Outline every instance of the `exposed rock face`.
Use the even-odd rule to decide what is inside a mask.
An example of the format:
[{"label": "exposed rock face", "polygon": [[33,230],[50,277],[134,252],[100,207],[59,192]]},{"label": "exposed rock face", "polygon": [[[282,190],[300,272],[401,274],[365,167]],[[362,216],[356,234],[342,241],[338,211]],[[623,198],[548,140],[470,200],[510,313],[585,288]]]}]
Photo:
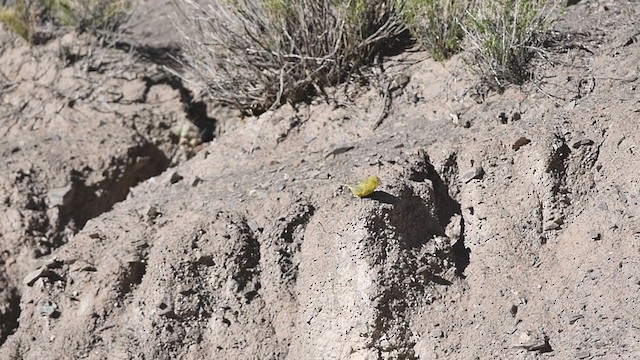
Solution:
[{"label": "exposed rock face", "polygon": [[[181,157],[182,152],[168,135],[173,124],[189,119],[182,94],[186,90],[172,87],[170,81],[163,83],[149,80],[162,74],[158,66],[145,61],[133,62],[134,58],[118,50],[96,48],[89,54],[89,39],[69,36],[38,47],[13,47],[7,42],[0,60],[0,112],[2,119],[0,126],[0,236],[1,244],[0,299],[0,340],[4,340],[18,324],[21,279],[29,272],[39,268],[38,260],[65,243],[91,219],[109,210],[114,204],[124,200],[132,187],[142,181],[159,174]],[[126,93],[136,89],[141,101],[127,101]]]},{"label": "exposed rock face", "polygon": [[[252,118],[221,135],[190,159],[168,129],[194,115],[187,94],[174,78],[159,82],[155,65],[136,62],[122,69],[117,50],[107,50],[100,66],[83,56],[73,65],[58,62],[54,43],[36,49],[6,48],[0,57],[0,67],[9,80],[0,80],[0,134],[0,321],[0,359],[111,358],[331,359],[540,358],[546,354],[559,358],[635,358],[640,352],[638,322],[640,183],[638,179],[639,43],[627,29],[638,29],[638,6],[623,0],[605,10],[593,1],[571,6],[557,28],[591,34],[582,45],[564,47],[573,63],[547,70],[548,79],[560,79],[558,84],[542,84],[544,92],[513,89],[488,97],[481,105],[465,94],[472,84],[454,60],[444,65],[423,61],[404,70],[412,80],[395,95],[388,118],[372,131],[383,102],[375,91],[359,95],[355,104],[337,107],[322,103],[292,109],[287,107]],[[369,198],[354,198],[343,185],[370,175],[379,175],[383,184]]]}]

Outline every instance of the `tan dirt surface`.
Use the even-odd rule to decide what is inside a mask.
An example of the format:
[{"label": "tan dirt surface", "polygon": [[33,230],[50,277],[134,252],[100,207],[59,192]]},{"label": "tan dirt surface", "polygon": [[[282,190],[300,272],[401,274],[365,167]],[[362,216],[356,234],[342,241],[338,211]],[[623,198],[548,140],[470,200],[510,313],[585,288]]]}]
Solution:
[{"label": "tan dirt surface", "polygon": [[[477,88],[459,56],[443,64],[433,62],[422,52],[407,52],[384,63],[392,97],[389,114],[374,131],[385,97],[375,90],[353,92],[353,87],[335,89],[340,102],[328,104],[320,100],[294,108],[288,105],[254,118],[216,120],[215,140],[193,147],[172,135],[171,128],[188,120],[201,125],[215,123],[179,79],[163,73],[150,43],[145,56],[131,57],[126,49],[92,48],[90,40],[69,36],[32,49],[3,36],[0,58],[0,251],[0,359],[469,359],[640,359],[640,134],[640,3],[633,1],[593,1],[568,7],[549,42],[549,57],[558,64],[540,63],[536,82],[498,94]],[[345,185],[370,175],[380,176],[383,185],[369,198],[354,198]]]}]

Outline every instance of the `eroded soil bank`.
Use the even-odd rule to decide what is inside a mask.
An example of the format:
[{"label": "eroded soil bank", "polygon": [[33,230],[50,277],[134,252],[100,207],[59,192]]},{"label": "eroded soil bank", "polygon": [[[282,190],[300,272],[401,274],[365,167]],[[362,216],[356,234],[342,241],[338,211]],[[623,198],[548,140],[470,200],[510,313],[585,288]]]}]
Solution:
[{"label": "eroded soil bank", "polygon": [[[1,359],[109,358],[368,359],[543,359],[636,358],[640,356],[640,259],[638,123],[640,116],[639,6],[633,1],[612,2],[584,1],[569,8],[556,28],[561,33],[553,57],[561,64],[539,68],[545,81],[481,98],[459,58],[439,65],[419,53],[404,54],[389,61],[388,76],[410,80],[394,90],[389,116],[373,131],[384,102],[376,91],[364,92],[338,106],[319,102],[294,109],[288,106],[236,124],[191,157],[169,134],[171,126],[194,115],[184,91],[149,61],[123,65],[124,52],[106,49],[100,60],[74,55],[75,64],[61,63],[55,43],[38,49],[15,47],[2,52],[2,101],[0,193],[1,287]],[[342,184],[375,173],[384,183],[369,199],[353,198]]]}]

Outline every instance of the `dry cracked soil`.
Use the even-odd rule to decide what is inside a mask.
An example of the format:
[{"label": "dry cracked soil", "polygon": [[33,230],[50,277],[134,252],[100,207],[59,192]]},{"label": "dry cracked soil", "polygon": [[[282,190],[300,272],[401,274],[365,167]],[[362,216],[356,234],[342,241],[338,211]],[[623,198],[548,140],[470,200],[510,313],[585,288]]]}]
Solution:
[{"label": "dry cracked soil", "polygon": [[[387,59],[385,75],[392,84],[388,116],[374,129],[386,102],[376,90],[335,89],[339,102],[318,101],[295,107],[288,106],[246,119],[201,101],[181,80],[163,70],[176,46],[160,20],[170,2],[143,2],[152,16],[130,28],[141,39],[105,48],[84,37],[70,35],[30,48],[0,29],[0,359],[640,359],[640,133],[640,2],[585,0],[567,8],[555,27],[548,45],[549,61],[537,65],[538,81],[497,94],[482,92],[458,56],[441,65],[414,50]],[[353,198],[343,184],[370,175],[380,176],[383,184],[369,198]],[[192,123],[199,127],[199,134],[175,134],[172,129]]]}]

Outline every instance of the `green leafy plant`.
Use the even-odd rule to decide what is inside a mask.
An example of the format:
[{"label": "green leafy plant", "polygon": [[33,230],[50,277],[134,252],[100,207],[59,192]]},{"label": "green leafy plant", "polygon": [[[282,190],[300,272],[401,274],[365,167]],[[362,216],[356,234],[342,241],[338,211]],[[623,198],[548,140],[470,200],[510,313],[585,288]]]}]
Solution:
[{"label": "green leafy plant", "polygon": [[400,12],[404,20],[407,24],[411,32],[421,45],[425,49],[430,52],[433,58],[438,61],[442,61],[461,51],[461,42],[464,36],[464,31],[461,24],[466,15],[466,10],[472,7],[475,2],[474,0],[405,0]]},{"label": "green leafy plant", "polygon": [[304,99],[314,92],[322,92],[324,87],[340,82],[372,61],[386,43],[395,38],[404,30],[404,26],[395,15],[395,0],[212,0],[206,5],[192,0],[174,0],[178,10],[174,21],[182,35],[185,76],[205,88],[214,100],[232,106],[249,113],[259,113],[285,101],[296,102]]},{"label": "green leafy plant", "polygon": [[530,67],[531,61],[538,55],[543,53],[542,45],[543,41],[542,34],[549,26],[551,22],[551,16],[557,8],[551,0],[491,0],[482,2],[473,10],[469,12],[463,27],[465,34],[465,40],[464,47],[467,53],[466,61],[472,71],[479,75],[481,80],[496,88],[503,88],[507,83],[522,84],[531,78]]}]

